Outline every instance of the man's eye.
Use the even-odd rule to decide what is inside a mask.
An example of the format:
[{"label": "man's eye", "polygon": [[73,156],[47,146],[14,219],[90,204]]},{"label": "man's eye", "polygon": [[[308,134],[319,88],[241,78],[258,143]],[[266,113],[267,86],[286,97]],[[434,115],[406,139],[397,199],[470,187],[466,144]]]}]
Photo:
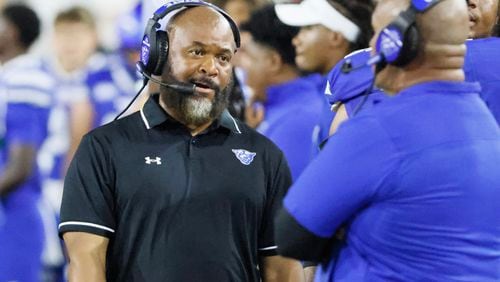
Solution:
[{"label": "man's eye", "polygon": [[190,53],[196,56],[202,56],[203,54],[203,50],[199,49],[194,49],[190,51]]},{"label": "man's eye", "polygon": [[220,55],[219,58],[222,62],[229,62],[231,59],[231,57],[226,55]]}]

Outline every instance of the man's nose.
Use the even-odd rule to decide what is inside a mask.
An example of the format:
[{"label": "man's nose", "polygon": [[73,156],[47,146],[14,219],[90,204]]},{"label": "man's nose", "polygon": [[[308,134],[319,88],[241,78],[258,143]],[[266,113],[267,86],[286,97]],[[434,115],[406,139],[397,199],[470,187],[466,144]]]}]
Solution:
[{"label": "man's nose", "polygon": [[199,70],[202,73],[207,75],[211,77],[216,76],[218,75],[218,71],[216,63],[216,58],[212,56],[207,56],[200,65]]}]

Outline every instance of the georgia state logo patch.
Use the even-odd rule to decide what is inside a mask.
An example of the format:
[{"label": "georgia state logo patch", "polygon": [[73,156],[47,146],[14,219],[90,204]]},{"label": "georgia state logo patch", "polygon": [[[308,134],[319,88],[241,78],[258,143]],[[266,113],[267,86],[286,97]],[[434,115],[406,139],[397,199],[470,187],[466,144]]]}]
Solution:
[{"label": "georgia state logo patch", "polygon": [[254,152],[250,152],[246,150],[242,149],[232,149],[232,151],[240,162],[245,165],[250,165],[254,159],[254,158],[256,155],[256,153]]}]

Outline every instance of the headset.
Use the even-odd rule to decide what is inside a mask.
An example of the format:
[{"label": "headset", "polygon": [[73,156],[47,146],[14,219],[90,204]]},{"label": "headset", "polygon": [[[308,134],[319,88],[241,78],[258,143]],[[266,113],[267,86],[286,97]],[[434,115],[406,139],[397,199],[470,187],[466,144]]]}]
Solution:
[{"label": "headset", "polygon": [[241,44],[240,33],[237,25],[231,17],[224,11],[218,7],[210,3],[199,0],[175,0],[165,4],[155,11],[153,15],[148,21],[142,39],[140,60],[136,64],[137,71],[144,77],[144,81],[143,85],[139,91],[129,104],[115,119],[116,121],[132,104],[145,87],[148,81],[150,80],[162,86],[167,87],[182,93],[189,94],[194,93],[196,85],[178,81],[174,83],[166,83],[151,76],[156,75],[161,75],[165,64],[167,62],[169,46],[169,37],[167,31],[160,30],[161,24],[158,22],[171,13],[180,9],[196,7],[208,7],[214,9],[223,16],[228,22],[232,31],[236,48],[239,48]]},{"label": "headset", "polygon": [[442,1],[440,0],[412,0],[410,6],[399,14],[394,20],[381,30],[376,40],[375,49],[375,55],[370,58],[363,66],[354,67],[347,60],[341,71],[346,73],[362,67],[376,65],[376,74],[388,65],[403,67],[409,64],[417,56],[420,43],[420,36],[419,31],[416,25],[416,15],[420,13],[424,13]]},{"label": "headset", "polygon": [[[416,23],[416,15],[420,13],[424,13],[442,1],[440,0],[412,0],[409,7],[398,15],[394,20],[381,30],[376,40],[375,49],[375,55],[371,56],[365,63],[359,66],[353,66],[351,60],[346,60],[342,66],[341,71],[347,73],[362,68],[375,65],[375,74],[379,72],[388,65],[403,67],[409,64],[417,56],[421,38]],[[361,93],[350,99],[352,99],[364,96],[353,112],[352,117],[360,111],[370,94],[373,93],[374,81],[373,77],[371,86]]]}]

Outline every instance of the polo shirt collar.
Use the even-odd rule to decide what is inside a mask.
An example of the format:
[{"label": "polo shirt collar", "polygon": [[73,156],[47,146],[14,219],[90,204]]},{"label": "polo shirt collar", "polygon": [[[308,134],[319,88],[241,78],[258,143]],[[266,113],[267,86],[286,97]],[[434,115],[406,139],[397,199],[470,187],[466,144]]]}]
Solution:
[{"label": "polo shirt collar", "polygon": [[398,94],[402,96],[419,95],[427,93],[436,93],[461,94],[459,93],[468,94],[476,94],[481,92],[481,85],[477,82],[451,81],[442,81],[438,80],[436,81],[432,81],[419,83],[409,87],[403,90]]},{"label": "polo shirt collar", "polygon": [[[178,122],[170,116],[159,104],[159,94],[152,94],[149,98],[140,111],[141,118],[144,124],[147,129],[151,129],[158,125],[168,121],[173,122]],[[226,108],[223,112],[219,118],[215,120],[208,130],[219,128],[221,126],[228,129],[233,132],[240,134],[242,133],[237,122],[230,114]]]}]

